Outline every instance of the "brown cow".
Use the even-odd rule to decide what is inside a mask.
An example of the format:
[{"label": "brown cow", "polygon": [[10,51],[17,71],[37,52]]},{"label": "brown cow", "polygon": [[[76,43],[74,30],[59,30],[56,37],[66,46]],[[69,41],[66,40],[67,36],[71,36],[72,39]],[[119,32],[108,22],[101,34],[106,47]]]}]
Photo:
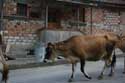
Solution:
[{"label": "brown cow", "polygon": [[69,80],[70,81],[72,81],[74,76],[74,67],[78,60],[80,60],[81,67],[81,71],[85,76],[86,78],[91,79],[91,77],[86,74],[84,70],[85,62],[85,60],[96,61],[101,60],[101,59],[105,61],[105,65],[99,77],[101,78],[103,77],[103,73],[106,67],[110,64],[111,64],[112,60],[112,56],[111,55],[113,50],[115,46],[115,44],[118,40],[118,38],[114,38],[107,35],[103,36],[92,36],[88,35],[90,36],[74,36],[64,41],[52,44],[52,48],[53,52],[52,56],[55,57],[56,57],[56,54],[61,53],[61,56],[63,53],[63,57],[64,57],[69,60],[72,65],[72,74]]},{"label": "brown cow", "polygon": [[[97,36],[101,35],[99,36],[107,35],[114,38],[114,37],[118,37],[119,35],[120,40],[116,43],[116,47],[114,48],[118,48],[123,52],[125,52],[125,34],[123,33],[117,34],[113,32],[108,32],[106,31],[102,33],[98,32],[92,35],[97,35],[95,36],[99,35]],[[122,73],[125,73],[125,55],[124,58],[124,72]],[[114,71],[114,67],[113,70]],[[114,52],[115,54],[115,51]],[[115,72],[113,72],[113,73],[114,73]]]},{"label": "brown cow", "polygon": [[[96,29],[92,29],[94,30],[92,35],[99,36],[109,35],[111,37],[117,37],[119,34],[119,37],[120,39],[117,43],[115,48],[119,48],[121,51],[125,53],[125,33],[120,33],[120,31],[118,35],[118,32],[117,34],[113,32],[99,29],[94,28]],[[125,55],[124,58],[124,69],[123,73],[125,73]],[[81,31],[79,32],[83,33],[83,35],[88,35],[84,33],[86,32]],[[114,67],[112,72],[114,73]],[[87,30],[87,29],[86,28],[86,30]],[[115,51],[114,52],[115,54]]]},{"label": "brown cow", "polygon": [[[125,53],[125,36],[122,36],[121,40],[118,42],[117,41],[116,48],[118,48],[123,52]],[[124,72],[122,73],[125,73],[125,55],[124,58]]]}]

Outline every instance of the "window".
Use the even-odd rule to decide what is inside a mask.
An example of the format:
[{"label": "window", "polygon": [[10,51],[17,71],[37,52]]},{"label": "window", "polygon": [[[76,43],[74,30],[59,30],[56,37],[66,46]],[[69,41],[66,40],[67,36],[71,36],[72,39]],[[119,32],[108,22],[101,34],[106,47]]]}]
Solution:
[{"label": "window", "polygon": [[84,22],[85,22],[85,8],[81,8],[80,11],[80,20]]},{"label": "window", "polygon": [[27,16],[27,4],[17,3],[17,15],[22,16]]},{"label": "window", "polygon": [[51,22],[59,22],[60,21],[61,11],[57,8],[58,9],[54,8],[56,9],[51,8],[53,9],[49,9],[48,16],[48,21]]}]

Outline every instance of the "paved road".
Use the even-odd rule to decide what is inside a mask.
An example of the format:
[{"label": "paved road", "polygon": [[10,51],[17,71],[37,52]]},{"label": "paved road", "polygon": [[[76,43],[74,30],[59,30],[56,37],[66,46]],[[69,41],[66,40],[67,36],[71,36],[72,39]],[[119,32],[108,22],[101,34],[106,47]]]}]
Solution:
[{"label": "paved road", "polygon": [[[9,79],[8,83],[68,83],[67,81],[70,76],[71,72],[71,65],[65,64],[66,65],[62,65],[47,67],[41,67],[37,68],[25,69],[11,70],[9,75]],[[76,69],[75,78],[73,83],[125,83],[125,76],[123,73],[122,75],[123,67],[123,58],[121,58],[117,59],[118,63],[117,61],[116,69],[116,73],[114,77],[109,77],[107,76],[108,72],[105,72],[105,75],[103,80],[98,80],[97,78],[100,73],[101,69],[102,69],[103,63],[102,61],[94,62],[87,62],[86,64],[86,68],[85,68],[89,75],[92,76],[92,80],[89,80],[84,77],[80,71],[79,66],[79,64],[78,64]],[[108,68],[107,71],[109,70]]]}]

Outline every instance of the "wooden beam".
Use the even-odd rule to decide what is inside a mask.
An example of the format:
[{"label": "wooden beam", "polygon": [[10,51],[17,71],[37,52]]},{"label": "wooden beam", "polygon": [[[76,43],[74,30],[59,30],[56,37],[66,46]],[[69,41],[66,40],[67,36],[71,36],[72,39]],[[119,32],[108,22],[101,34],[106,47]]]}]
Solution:
[{"label": "wooden beam", "polygon": [[2,24],[3,20],[3,8],[4,0],[0,0],[0,32],[3,28],[3,22]]},{"label": "wooden beam", "polygon": [[46,5],[46,11],[45,15],[46,13],[45,18],[45,28],[48,28],[48,5]]},{"label": "wooden beam", "polygon": [[90,33],[93,34],[93,29],[92,31],[93,25],[93,18],[92,20],[93,15],[92,11],[92,7],[90,7]]},{"label": "wooden beam", "polygon": [[77,11],[77,27],[79,30],[79,22],[80,12],[80,8],[78,6]]}]

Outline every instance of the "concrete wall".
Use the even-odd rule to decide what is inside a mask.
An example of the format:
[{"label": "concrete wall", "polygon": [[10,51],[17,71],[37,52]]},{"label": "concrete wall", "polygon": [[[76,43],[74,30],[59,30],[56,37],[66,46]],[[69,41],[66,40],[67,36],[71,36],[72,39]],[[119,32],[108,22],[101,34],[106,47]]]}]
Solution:
[{"label": "concrete wall", "polygon": [[40,41],[45,43],[50,42],[57,42],[65,40],[75,35],[83,35],[83,34],[77,31],[61,31],[57,30],[59,31],[51,30],[45,30],[40,33],[41,34],[40,37]]}]

